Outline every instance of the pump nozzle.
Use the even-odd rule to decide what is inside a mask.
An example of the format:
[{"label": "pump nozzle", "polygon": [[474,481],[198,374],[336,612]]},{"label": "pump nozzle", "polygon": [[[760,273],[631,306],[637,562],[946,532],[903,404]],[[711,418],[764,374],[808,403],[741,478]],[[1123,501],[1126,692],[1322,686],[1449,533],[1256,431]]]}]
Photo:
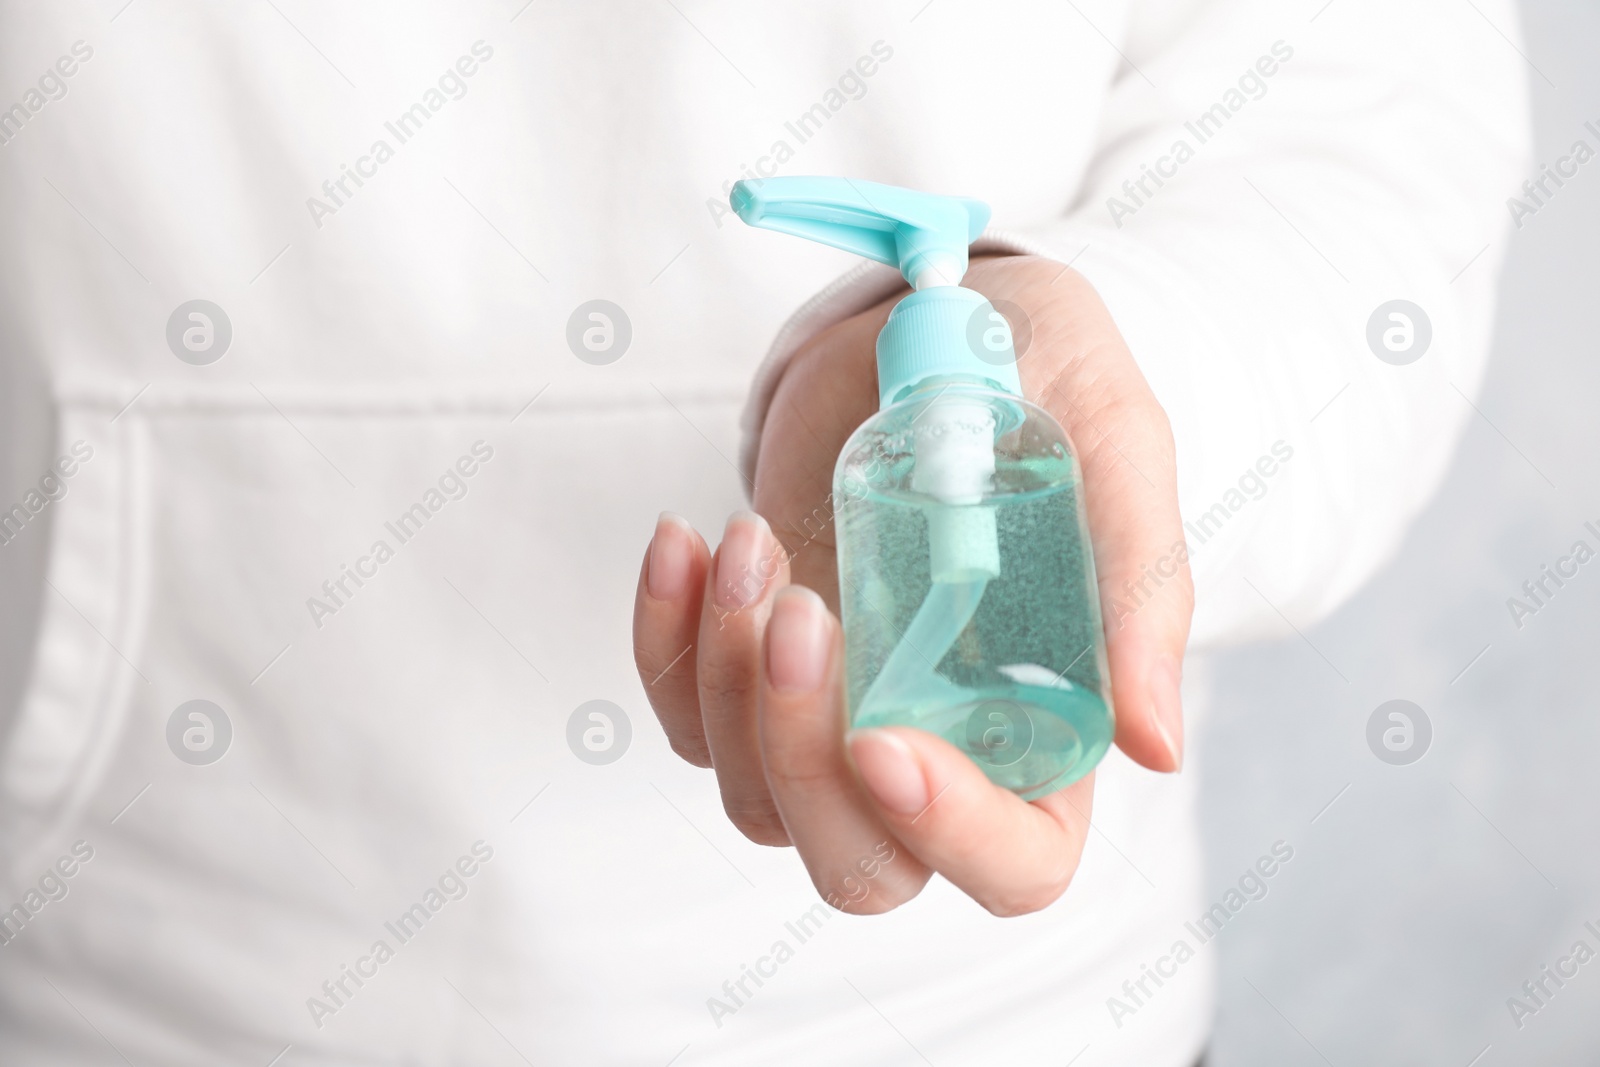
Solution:
[{"label": "pump nozzle", "polygon": [[[780,177],[736,182],[729,198],[735,213],[748,224],[809,239],[896,267],[916,291],[896,305],[877,341],[880,401],[885,408],[930,379],[959,375],[1018,396],[1022,394],[1008,325],[981,293],[959,286],[968,266],[968,247],[989,222],[990,210],[983,202],[837,177]],[[997,332],[1004,343],[993,343]]]},{"label": "pump nozzle", "polygon": [[801,237],[897,267],[913,289],[958,285],[967,268],[967,247],[981,234],[991,215],[987,205],[974,199],[935,196],[871,182],[832,177],[786,177],[736,182],[729,201],[737,215],[748,224]]}]

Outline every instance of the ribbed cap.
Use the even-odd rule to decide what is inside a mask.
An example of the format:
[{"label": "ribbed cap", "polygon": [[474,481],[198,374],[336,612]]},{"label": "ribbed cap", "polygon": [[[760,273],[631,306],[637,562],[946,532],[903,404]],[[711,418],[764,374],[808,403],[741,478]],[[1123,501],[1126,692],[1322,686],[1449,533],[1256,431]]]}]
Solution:
[{"label": "ribbed cap", "polygon": [[889,406],[922,381],[935,376],[961,375],[983,379],[998,390],[1022,397],[1011,331],[1006,320],[981,293],[959,286],[937,286],[912,293],[895,306],[876,343],[881,407]]}]

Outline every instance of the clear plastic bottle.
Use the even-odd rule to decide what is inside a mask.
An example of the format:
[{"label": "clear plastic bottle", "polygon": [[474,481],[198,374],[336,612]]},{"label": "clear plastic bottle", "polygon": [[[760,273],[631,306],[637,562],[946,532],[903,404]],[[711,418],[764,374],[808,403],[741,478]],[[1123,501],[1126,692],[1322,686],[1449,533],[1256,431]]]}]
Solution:
[{"label": "clear plastic bottle", "polygon": [[894,307],[876,343],[881,410],[855,431],[838,459],[833,493],[849,706],[853,726],[907,725],[938,734],[968,754],[992,780],[1032,800],[1083,777],[1105,754],[1115,733],[1097,587],[1083,508],[1080,471],[1066,432],[1048,413],[1023,399],[1010,325],[981,293],[962,287],[970,247],[990,218],[984,203],[839,178],[787,177],[735,183],[729,200],[746,223],[842,248],[898,268],[914,290]]},{"label": "clear plastic bottle", "polygon": [[[863,424],[848,441],[835,468],[834,494],[849,707],[853,726],[909,725],[937,734],[967,753],[993,781],[1033,800],[1080,779],[1104,756],[1113,734],[1097,588],[1080,499],[1081,475],[1067,435],[1049,414],[1024,400],[954,376],[929,379]],[[988,472],[962,487],[927,474],[930,459],[985,450]],[[982,472],[984,466],[962,459],[961,470]]]}]

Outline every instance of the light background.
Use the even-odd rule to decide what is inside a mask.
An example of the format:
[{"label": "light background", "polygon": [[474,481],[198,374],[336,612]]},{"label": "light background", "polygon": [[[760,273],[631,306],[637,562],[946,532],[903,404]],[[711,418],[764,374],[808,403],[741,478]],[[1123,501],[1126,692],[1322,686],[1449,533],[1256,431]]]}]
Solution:
[{"label": "light background", "polygon": [[[1600,550],[1584,520],[1600,525],[1600,366],[1595,349],[1600,320],[1600,160],[1592,161],[1517,233],[1503,277],[1493,357],[1485,389],[1448,479],[1387,568],[1334,617],[1283,642],[1240,650],[1217,658],[1215,711],[1200,737],[1208,879],[1214,900],[1277,838],[1297,849],[1263,901],[1243,910],[1220,935],[1221,1004],[1210,1067],[1417,1064],[1552,1067],[1600,1064],[1600,959],[1591,962],[1518,1030],[1505,1001],[1582,937],[1600,951],[1584,920],[1600,925],[1600,721],[1595,716],[1600,634],[1600,559],[1591,562],[1518,632],[1505,601],[1581,537]],[[1564,155],[1590,119],[1600,126],[1599,9],[1575,0],[1542,0],[1522,6],[1535,116],[1536,165]],[[1395,697],[1415,701],[1431,719],[1435,736],[1423,760],[1403,768],[1383,764],[1366,747],[1365,722],[1379,704]]]}]

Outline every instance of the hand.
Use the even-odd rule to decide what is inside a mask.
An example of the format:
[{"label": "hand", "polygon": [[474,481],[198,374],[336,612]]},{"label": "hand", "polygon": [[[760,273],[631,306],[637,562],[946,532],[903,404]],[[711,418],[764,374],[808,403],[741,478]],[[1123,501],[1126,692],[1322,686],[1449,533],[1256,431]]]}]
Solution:
[{"label": "hand", "polygon": [[[874,341],[899,295],[814,337],[794,358],[778,389],[763,432],[754,496],[756,512],[732,516],[716,556],[683,519],[663,514],[641,570],[634,621],[636,659],[646,691],[675,751],[693,764],[715,768],[727,815],[752,841],[797,847],[820,894],[836,908],[869,914],[888,910],[915,896],[935,870],[997,915],[1023,914],[1045,907],[1066,891],[1088,834],[1094,775],[1030,804],[995,785],[958,749],[932,734],[901,726],[846,733],[833,528],[829,505],[833,465],[849,434],[877,409]],[[1168,421],[1102,303],[1085,278],[1053,261],[1021,256],[975,260],[962,284],[1020,307],[1032,322],[1032,341],[1019,363],[1024,393],[1066,426],[1079,456],[1107,635],[1118,746],[1135,761],[1160,772],[1180,768],[1183,738],[1179,683],[1193,600],[1177,503],[1174,448]],[[1152,587],[1146,571],[1158,565],[1175,573]]]}]

